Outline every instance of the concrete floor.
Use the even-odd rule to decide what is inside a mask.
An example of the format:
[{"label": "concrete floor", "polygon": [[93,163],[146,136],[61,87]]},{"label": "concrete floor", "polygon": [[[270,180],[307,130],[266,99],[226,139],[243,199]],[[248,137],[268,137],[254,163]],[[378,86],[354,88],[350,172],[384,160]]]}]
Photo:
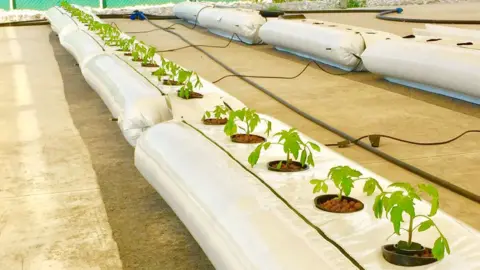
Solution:
[{"label": "concrete floor", "polygon": [[[480,127],[480,107],[471,104],[409,88],[388,83],[377,76],[367,73],[351,74],[344,76],[333,76],[314,68],[309,68],[303,75],[293,80],[255,79],[253,80],[312,115],[355,137],[359,137],[366,134],[380,133],[415,141],[442,141],[455,136],[466,130]],[[480,193],[480,185],[474,180],[480,176],[480,141],[477,134],[470,134],[451,144],[440,146],[414,146],[393,141],[383,140],[381,150],[404,161],[471,191]],[[284,76],[292,76],[300,71],[308,61],[276,51],[269,46],[247,46],[236,43],[225,49],[211,48],[203,48],[241,74]],[[340,138],[296,114],[256,89],[237,78],[229,78],[217,83],[220,87],[238,98],[248,106],[275,117],[295,127],[324,144],[338,142]],[[423,182],[426,181],[358,147],[337,150],[346,156],[359,162],[368,168],[394,181]],[[213,81],[229,73],[194,48],[188,48],[180,51],[164,53],[164,56],[187,68],[195,70],[207,80]],[[480,205],[440,187],[442,199],[442,209],[475,227],[480,229],[480,219],[476,218],[480,212]],[[159,51],[185,46],[185,43],[173,35],[163,31],[131,34],[151,45],[156,46]],[[175,31],[179,33],[195,44],[223,45],[228,41],[213,35],[201,28],[190,30],[181,26],[175,26]],[[108,20],[115,22],[123,32],[154,29],[148,22],[121,20]],[[397,23],[396,28],[406,32],[410,26]],[[167,26],[174,21],[155,21],[158,25]],[[363,14],[365,22],[371,20],[371,14]],[[358,25],[364,26],[358,19]],[[376,21],[379,25],[384,22]]]},{"label": "concrete floor", "polygon": [[87,149],[72,121],[69,112],[69,107],[65,99],[62,78],[49,43],[49,26],[33,27],[0,28],[0,160],[0,269],[121,269],[122,266],[109,224],[97,181]]}]

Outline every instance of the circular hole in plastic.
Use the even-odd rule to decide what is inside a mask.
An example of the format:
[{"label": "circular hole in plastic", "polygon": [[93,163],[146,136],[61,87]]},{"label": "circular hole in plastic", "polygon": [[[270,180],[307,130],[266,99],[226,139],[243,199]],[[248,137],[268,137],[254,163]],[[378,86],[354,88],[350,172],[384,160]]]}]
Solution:
[{"label": "circular hole in plastic", "polygon": [[328,25],[328,27],[336,27],[336,25]]},{"label": "circular hole in plastic", "polygon": [[377,34],[374,32],[365,32],[368,34]]}]

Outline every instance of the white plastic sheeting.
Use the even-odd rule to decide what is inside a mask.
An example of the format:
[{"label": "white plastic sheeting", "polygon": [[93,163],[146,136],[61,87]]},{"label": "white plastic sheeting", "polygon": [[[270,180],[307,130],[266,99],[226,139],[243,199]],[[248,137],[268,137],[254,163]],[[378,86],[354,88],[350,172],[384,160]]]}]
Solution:
[{"label": "white plastic sheeting", "polygon": [[62,45],[69,53],[73,55],[80,67],[83,67],[86,62],[91,58],[97,55],[104,53],[102,46],[95,41],[95,40],[89,33],[84,30],[80,29],[75,30],[64,35],[59,36],[60,41]]},{"label": "white plastic sheeting", "polygon": [[480,104],[480,79],[478,71],[480,68],[480,51],[472,50],[456,47],[430,43],[423,43],[406,40],[389,40],[376,43],[367,48],[362,55],[362,59],[366,68],[370,71],[381,75],[394,82],[399,83],[444,95],[468,101],[473,103]]},{"label": "white plastic sheeting", "polygon": [[235,9],[211,8],[206,8],[200,12],[198,21],[201,26],[208,28],[209,31],[227,38],[234,38],[235,40],[239,40],[246,43],[253,44],[261,43],[261,40],[258,34],[259,28],[267,21],[263,17],[259,15],[258,11]]},{"label": "white plastic sheeting", "polygon": [[46,11],[45,15],[48,21],[50,22],[52,30],[58,34],[64,29],[68,26],[72,26],[76,27],[77,25],[76,24],[70,16],[63,14],[66,12],[56,7],[52,7]]},{"label": "white plastic sheeting", "polygon": [[94,57],[86,63],[82,71],[86,80],[99,95],[112,113],[113,117],[118,118],[120,127],[128,142],[133,145],[142,131],[152,125],[172,118],[166,105],[165,99],[156,87],[151,84],[143,77],[120,59],[113,55],[107,54],[103,54]]},{"label": "white plastic sheeting", "polygon": [[459,40],[466,42],[469,41],[480,41],[480,30],[466,29],[438,25],[430,24],[426,24],[425,27],[426,27],[425,32],[432,36],[442,37]]},{"label": "white plastic sheeting", "polygon": [[341,24],[314,20],[287,20],[277,19],[266,22],[260,29],[260,38],[266,43],[273,45],[276,49],[292,53],[299,56],[319,61],[344,70],[364,70],[359,58],[366,47],[380,40],[391,39],[398,39],[400,37],[384,32]]},{"label": "white plastic sheeting", "polygon": [[[361,183],[350,194],[365,204],[364,210],[351,214],[332,214],[316,209],[313,204],[314,195],[309,180],[313,178],[324,178],[332,166],[347,165],[362,172],[364,176],[376,178],[382,186],[388,186],[390,182],[335,152],[321,145],[321,152],[313,154],[316,166],[304,172],[292,173],[279,173],[266,170],[267,161],[285,158],[281,145],[275,146],[262,154],[258,164],[251,169],[246,158],[256,145],[233,144],[223,133],[223,126],[206,126],[197,121],[191,125],[201,131],[204,135],[185,124],[171,121],[151,128],[139,139],[135,152],[135,166],[169,204],[191,232],[217,269],[284,269],[288,270],[331,269],[357,269],[349,259],[317,232],[318,228],[339,245],[365,269],[401,269],[386,262],[381,255],[380,246],[387,244],[386,238],[393,232],[392,224],[386,220],[376,220],[372,210],[375,196],[367,197],[362,191]],[[450,242],[452,254],[445,257],[444,261],[415,269],[478,269],[480,265],[480,252],[477,247],[480,236],[477,231],[439,211],[433,219]],[[434,229],[415,235],[415,241],[431,248],[438,235]],[[310,226],[284,203],[256,177],[244,169],[248,168],[316,227]],[[430,205],[425,202],[416,202],[417,213],[428,213]],[[290,127],[270,117],[275,132]],[[210,140],[219,145],[245,167],[240,165]],[[407,236],[394,236],[388,242],[393,243]],[[266,128],[263,123],[259,128],[259,133]],[[334,193],[335,187],[329,184],[329,189]],[[302,135],[303,139],[312,140]]]},{"label": "white plastic sheeting", "polygon": [[202,12],[209,7],[213,7],[213,5],[209,5],[202,3],[183,2],[176,4],[173,8],[173,12],[176,17],[183,19],[193,24],[195,23],[197,19],[197,15]]},{"label": "white plastic sheeting", "polygon": [[322,62],[339,68],[345,70],[362,70],[363,66],[360,61],[359,57],[366,47],[380,40],[399,38],[397,36],[383,32],[335,23],[312,20],[295,20],[273,19],[265,23],[260,29],[259,33],[260,37],[265,43],[273,45],[277,50],[286,51],[307,58]]}]

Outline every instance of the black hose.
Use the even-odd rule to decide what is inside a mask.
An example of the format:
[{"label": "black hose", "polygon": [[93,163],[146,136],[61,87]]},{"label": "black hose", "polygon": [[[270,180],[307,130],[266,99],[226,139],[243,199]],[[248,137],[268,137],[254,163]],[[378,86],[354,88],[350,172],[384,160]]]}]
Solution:
[{"label": "black hose", "polygon": [[[101,15],[95,15],[98,17],[102,19],[121,19],[130,18],[131,14],[103,14]],[[165,20],[180,19],[173,15],[154,15],[146,14],[144,13],[145,16],[153,20]]]},{"label": "black hose", "polygon": [[[158,52],[172,52],[196,46],[197,47],[217,48],[226,48],[231,44],[234,39],[234,37],[237,37],[239,41],[245,44],[252,46],[251,44],[244,42],[235,32],[230,38],[227,44],[225,45],[189,45],[176,48],[172,49],[162,50],[155,51]],[[260,45],[267,45],[265,44],[255,44],[255,46]],[[155,29],[158,30],[162,30],[160,29]]]},{"label": "black hose", "polygon": [[[387,135],[379,134],[375,134],[365,135],[360,137],[355,140],[350,142],[351,143],[355,143],[371,136],[375,136],[381,138],[385,138],[409,144],[425,146],[443,145],[446,144],[450,143],[459,139],[465,135],[469,133],[480,133],[480,130],[468,130],[451,139],[445,141],[435,142],[416,142],[399,138]],[[339,146],[342,142],[341,143],[331,144],[326,144],[326,146]]]},{"label": "black hose", "polygon": [[480,24],[480,20],[453,20],[431,19],[425,19],[409,18],[393,17],[385,16],[394,13],[401,13],[403,10],[400,8],[398,8],[394,10],[389,10],[383,11],[376,15],[377,20],[378,19],[397,22],[421,23],[438,24]]},{"label": "black hose", "polygon": [[[480,196],[472,192],[431,174],[391,156],[367,144],[360,141],[356,141],[355,144],[402,168],[420,176],[425,179],[437,184],[477,203],[480,203]],[[350,135],[340,130],[339,130],[301,110],[277,95],[251,80],[243,77],[238,77],[242,80],[268,95],[291,110],[305,118],[322,127],[340,136],[349,141],[354,141],[357,139]],[[168,29],[164,29],[160,26],[150,21],[147,21],[154,26],[157,27],[178,37],[188,44],[200,51],[212,60],[224,68],[232,74],[241,75],[235,71],[206,51],[201,48],[196,46],[179,34]]]},{"label": "black hose", "polygon": [[212,82],[214,84],[226,78],[232,77],[253,78],[275,79],[294,79],[302,75],[311,64],[315,64],[319,69],[331,75],[342,76],[342,75],[346,75],[353,72],[359,67],[362,62],[361,59],[352,70],[341,72],[343,73],[333,73],[329,71],[324,68],[318,63],[315,61],[310,61],[297,75],[291,76],[266,76],[252,75],[248,75],[234,74],[226,75]]}]

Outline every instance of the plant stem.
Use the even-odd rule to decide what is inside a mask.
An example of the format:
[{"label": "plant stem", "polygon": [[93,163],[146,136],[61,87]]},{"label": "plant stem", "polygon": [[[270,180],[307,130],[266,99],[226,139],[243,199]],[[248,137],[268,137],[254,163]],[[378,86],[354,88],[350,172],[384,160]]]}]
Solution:
[{"label": "plant stem", "polygon": [[290,162],[290,152],[287,152],[287,162],[286,160],[287,166]]},{"label": "plant stem", "polygon": [[343,188],[342,190],[341,188],[338,196],[339,200],[343,200],[342,199]]},{"label": "plant stem", "polygon": [[410,216],[410,219],[408,233],[408,244],[410,247],[412,243],[413,229],[413,221],[415,217]]}]

